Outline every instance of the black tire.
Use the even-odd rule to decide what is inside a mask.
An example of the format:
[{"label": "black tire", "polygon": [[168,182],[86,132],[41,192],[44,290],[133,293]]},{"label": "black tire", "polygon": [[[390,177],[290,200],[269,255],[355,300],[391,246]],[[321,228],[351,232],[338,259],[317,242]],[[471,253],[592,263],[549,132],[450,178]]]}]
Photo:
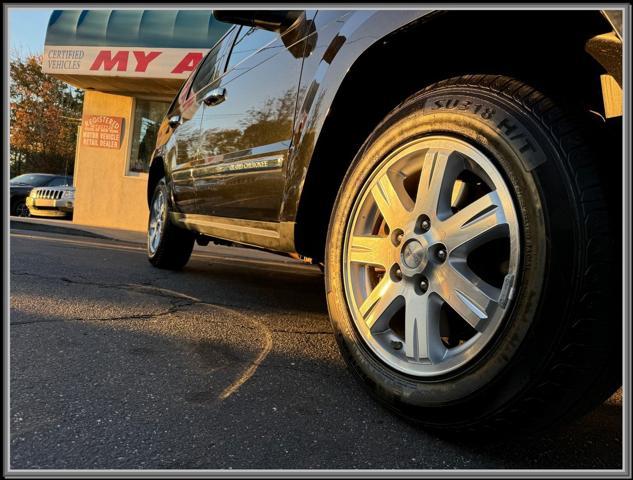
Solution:
[{"label": "black tire", "polygon": [[[415,94],[392,111],[367,139],[353,161],[340,188],[330,220],[325,262],[327,303],[336,338],[348,366],[377,399],[396,413],[430,428],[450,432],[535,431],[579,415],[607,399],[621,384],[621,344],[620,277],[613,246],[617,228],[611,225],[605,197],[587,139],[591,138],[578,116],[563,112],[547,97],[519,81],[504,76],[472,75],[441,81]],[[512,308],[493,340],[467,366],[438,378],[410,377],[389,367],[369,349],[356,328],[346,301],[342,269],[344,237],[352,208],[365,182],[385,156],[409,140],[436,133],[458,137],[487,152],[512,189],[522,230],[522,247],[520,277]],[[613,168],[619,168],[618,158],[612,158]]]},{"label": "black tire", "polygon": [[166,200],[161,229],[160,240],[155,251],[152,252],[149,245],[149,234],[147,246],[148,259],[151,264],[158,268],[172,270],[180,270],[187,264],[192,252],[195,240],[195,236],[191,231],[180,228],[176,226],[170,221],[169,210],[169,193],[164,177],[158,183],[155,188],[150,206],[150,218],[148,222],[148,233],[152,215],[151,208],[157,195],[161,192]]},{"label": "black tire", "polygon": [[20,198],[15,200],[14,200],[11,206],[11,215],[15,216],[28,217],[31,215],[26,204],[25,198]]}]

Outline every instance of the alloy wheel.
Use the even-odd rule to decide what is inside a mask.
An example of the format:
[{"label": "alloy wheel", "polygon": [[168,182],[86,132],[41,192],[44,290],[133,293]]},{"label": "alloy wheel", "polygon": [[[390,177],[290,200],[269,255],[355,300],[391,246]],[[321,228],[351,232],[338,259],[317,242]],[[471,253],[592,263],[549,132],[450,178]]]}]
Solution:
[{"label": "alloy wheel", "polygon": [[508,186],[493,162],[480,150],[458,138],[433,136],[416,140],[396,150],[378,166],[361,191],[352,210],[346,233],[343,257],[343,278],[347,301],[356,327],[364,341],[379,358],[393,369],[406,374],[422,377],[442,375],[465,365],[481,352],[501,326],[508,311],[516,284],[520,253],[520,239],[518,218]]},{"label": "alloy wheel", "polygon": [[150,221],[148,231],[148,249],[151,254],[155,253],[160,243],[165,219],[165,209],[166,207],[164,193],[160,190],[159,190],[153,201],[150,213]]}]

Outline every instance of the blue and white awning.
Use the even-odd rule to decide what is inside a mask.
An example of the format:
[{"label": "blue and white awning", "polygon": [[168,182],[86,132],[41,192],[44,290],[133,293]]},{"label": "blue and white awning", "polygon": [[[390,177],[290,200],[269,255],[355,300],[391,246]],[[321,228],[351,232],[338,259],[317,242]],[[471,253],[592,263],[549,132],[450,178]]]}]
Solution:
[{"label": "blue and white awning", "polygon": [[114,92],[136,92],[141,86],[138,82],[142,78],[142,87],[147,94],[169,95],[174,93],[182,82],[194,69],[207,52],[231,26],[214,19],[211,10],[105,10],[56,10],[52,13],[47,30],[43,61],[43,70],[79,87]]}]

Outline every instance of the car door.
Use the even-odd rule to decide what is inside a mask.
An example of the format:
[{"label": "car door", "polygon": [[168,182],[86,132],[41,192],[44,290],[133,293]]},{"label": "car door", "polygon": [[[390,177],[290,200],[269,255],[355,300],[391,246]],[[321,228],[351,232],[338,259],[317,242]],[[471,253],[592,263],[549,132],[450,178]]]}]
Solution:
[{"label": "car door", "polygon": [[193,177],[198,203],[198,212],[204,215],[263,221],[278,221],[283,189],[283,168],[289,151],[303,56],[304,31],[306,22],[304,13],[283,33],[246,26],[240,27],[230,53],[226,73],[210,86],[215,95],[203,109],[201,132],[200,156],[193,170]]},{"label": "car door", "polygon": [[168,150],[167,159],[171,172],[172,190],[177,209],[184,213],[196,213],[196,197],[191,170],[196,160],[199,156],[200,136],[200,129],[203,111],[203,98],[209,84],[224,71],[228,54],[237,29],[232,28],[223,37],[208,53],[192,76],[186,82],[180,92],[174,104],[175,108],[168,113],[169,123],[166,128],[174,129]]}]

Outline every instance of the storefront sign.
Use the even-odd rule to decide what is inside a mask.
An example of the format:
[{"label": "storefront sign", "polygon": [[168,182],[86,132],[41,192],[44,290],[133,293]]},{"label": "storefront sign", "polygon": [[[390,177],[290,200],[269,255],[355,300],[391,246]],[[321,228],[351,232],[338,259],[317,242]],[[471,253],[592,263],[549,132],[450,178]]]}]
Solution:
[{"label": "storefront sign", "polygon": [[125,47],[108,47],[54,46],[46,45],[43,60],[43,71],[50,74],[104,76],[163,78],[187,78],[209,50],[207,49],[157,48]]},{"label": "storefront sign", "polygon": [[82,145],[86,146],[102,148],[116,149],[120,148],[122,139],[124,121],[123,117],[117,117],[101,115],[88,115],[83,117],[81,131]]}]

